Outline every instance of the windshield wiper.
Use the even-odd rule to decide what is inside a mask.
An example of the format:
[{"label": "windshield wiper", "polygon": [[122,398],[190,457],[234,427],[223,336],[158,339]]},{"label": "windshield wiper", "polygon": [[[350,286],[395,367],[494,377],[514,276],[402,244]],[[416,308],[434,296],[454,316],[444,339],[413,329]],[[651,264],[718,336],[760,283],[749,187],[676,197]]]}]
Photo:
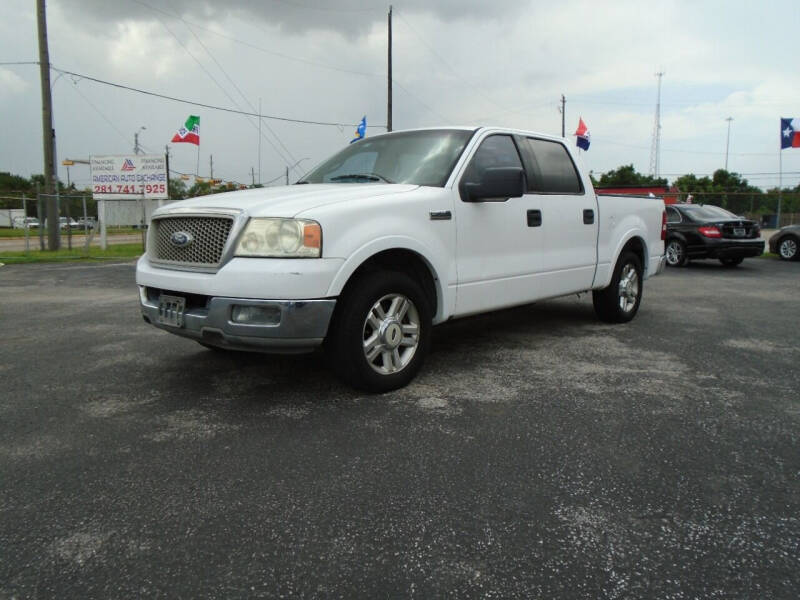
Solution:
[{"label": "windshield wiper", "polygon": [[295,185],[308,184],[309,184],[309,182],[305,180],[300,180],[296,182]]},{"label": "windshield wiper", "polygon": [[354,174],[348,174],[336,176],[329,179],[332,181],[341,181],[349,179],[357,179],[371,181],[382,181],[386,183],[394,183],[386,177],[376,173],[356,173]]}]

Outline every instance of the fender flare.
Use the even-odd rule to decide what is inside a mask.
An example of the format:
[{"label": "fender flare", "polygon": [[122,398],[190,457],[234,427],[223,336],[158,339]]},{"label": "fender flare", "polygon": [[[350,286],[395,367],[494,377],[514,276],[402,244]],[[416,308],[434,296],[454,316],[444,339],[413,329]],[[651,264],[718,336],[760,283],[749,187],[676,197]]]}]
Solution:
[{"label": "fender flare", "polygon": [[614,250],[613,257],[609,271],[607,280],[603,282],[602,288],[609,286],[614,271],[623,249],[633,239],[639,239],[643,249],[643,262],[642,266],[645,271],[648,268],[650,251],[646,239],[647,234],[646,230],[641,229],[637,227],[627,230]]},{"label": "fender flare", "polygon": [[357,249],[347,258],[334,277],[328,289],[327,297],[336,297],[340,295],[346,285],[358,268],[375,255],[388,250],[403,250],[412,252],[420,257],[429,270],[434,283],[437,298],[436,317],[435,323],[445,319],[453,312],[455,301],[455,295],[447,294],[447,279],[443,279],[442,274],[447,273],[447,265],[432,259],[434,255],[426,245],[414,238],[406,236],[392,235],[371,240]]}]

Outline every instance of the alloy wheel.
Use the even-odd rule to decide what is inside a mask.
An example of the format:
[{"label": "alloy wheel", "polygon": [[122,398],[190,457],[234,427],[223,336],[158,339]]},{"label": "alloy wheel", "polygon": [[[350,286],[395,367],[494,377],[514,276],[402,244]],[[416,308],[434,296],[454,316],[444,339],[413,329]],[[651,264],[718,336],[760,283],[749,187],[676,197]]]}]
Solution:
[{"label": "alloy wheel", "polygon": [[379,299],[369,310],[363,326],[363,350],[367,362],[373,370],[382,375],[389,375],[403,370],[411,361],[418,348],[420,339],[420,317],[416,306],[407,296],[400,294],[388,294]]},{"label": "alloy wheel", "polygon": [[639,294],[639,277],[634,265],[627,263],[623,268],[620,277],[618,289],[619,305],[621,310],[626,313],[630,312],[636,306],[636,302]]}]

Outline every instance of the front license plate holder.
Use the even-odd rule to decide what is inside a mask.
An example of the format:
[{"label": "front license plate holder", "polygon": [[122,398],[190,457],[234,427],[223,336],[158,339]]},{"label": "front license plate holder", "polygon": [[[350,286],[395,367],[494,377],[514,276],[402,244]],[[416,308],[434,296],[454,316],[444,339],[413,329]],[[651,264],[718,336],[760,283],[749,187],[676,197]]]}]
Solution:
[{"label": "front license plate holder", "polygon": [[157,321],[160,324],[179,328],[183,327],[186,303],[186,298],[162,294],[159,298],[159,303]]},{"label": "front license plate holder", "polygon": [[734,236],[739,237],[744,237],[746,234],[746,230],[743,228],[734,228],[733,233],[734,231]]}]

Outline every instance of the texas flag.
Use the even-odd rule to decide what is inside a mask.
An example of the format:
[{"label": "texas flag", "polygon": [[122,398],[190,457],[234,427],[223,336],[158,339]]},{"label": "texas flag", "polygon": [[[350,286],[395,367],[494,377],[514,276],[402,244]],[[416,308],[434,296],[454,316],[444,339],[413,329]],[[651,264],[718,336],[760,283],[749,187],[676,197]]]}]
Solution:
[{"label": "texas flag", "polygon": [[586,151],[589,149],[590,143],[590,133],[587,127],[581,118],[579,118],[579,124],[577,129],[574,135],[577,135],[576,142],[577,146],[582,149]]},{"label": "texas flag", "polygon": [[800,147],[800,118],[781,118],[781,149],[783,149],[791,147],[796,148]]}]

